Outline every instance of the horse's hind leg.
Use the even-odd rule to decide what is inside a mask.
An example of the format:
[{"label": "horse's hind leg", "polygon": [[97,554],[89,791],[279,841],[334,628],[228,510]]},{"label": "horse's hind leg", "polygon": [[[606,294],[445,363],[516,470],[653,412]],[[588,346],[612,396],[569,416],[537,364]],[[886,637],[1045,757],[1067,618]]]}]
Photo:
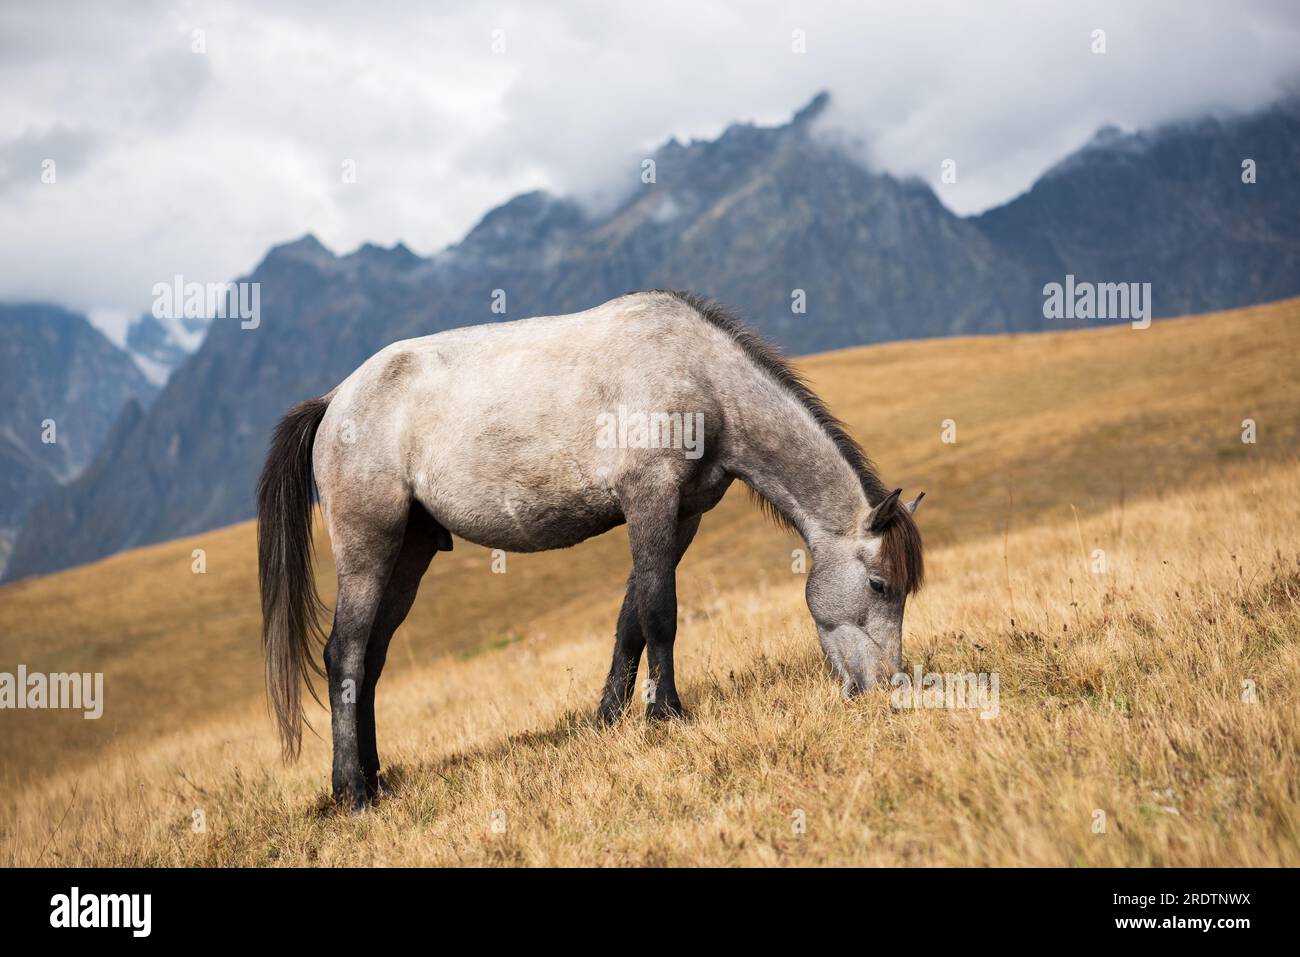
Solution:
[{"label": "horse's hind leg", "polygon": [[[607,724],[616,721],[623,711],[634,689],[640,658],[647,645],[636,594],[637,573],[634,558],[634,569],[628,580],[625,596],[618,619],[612,663],[597,714],[597,720]],[[679,521],[675,533],[671,576],[675,574],[675,570],[693,540],[700,523],[701,515],[694,515]],[[676,599],[673,584],[672,609],[675,636]],[[671,640],[668,651],[671,657]],[[677,693],[672,689],[674,700]],[[680,711],[680,702],[676,706]]]},{"label": "horse's hind leg", "polygon": [[358,716],[360,761],[368,796],[373,798],[377,794],[380,763],[376,742],[375,707],[376,686],[383,669],[389,644],[396,630],[405,619],[416,597],[421,580],[437,550],[449,547],[450,540],[447,534],[418,502],[412,502],[401,549],[395,563],[374,622],[366,650]]},{"label": "horse's hind leg", "polygon": [[367,645],[392,571],[402,547],[407,517],[406,500],[375,495],[364,501],[335,499],[329,502],[330,530],[338,579],[338,591],[334,621],[324,654],[328,680],[333,744],[332,789],[336,801],[360,810],[368,797],[360,760],[359,707],[365,680]]}]

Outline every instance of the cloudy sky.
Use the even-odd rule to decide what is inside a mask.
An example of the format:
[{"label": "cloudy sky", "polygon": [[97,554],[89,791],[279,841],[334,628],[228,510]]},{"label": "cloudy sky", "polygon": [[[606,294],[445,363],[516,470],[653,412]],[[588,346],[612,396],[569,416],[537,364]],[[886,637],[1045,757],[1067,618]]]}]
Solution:
[{"label": "cloudy sky", "polygon": [[[1300,5],[1291,0],[1155,0],[1091,3],[916,0],[822,3],[579,0],[575,2],[111,3],[7,2],[0,10],[0,300],[50,300],[106,317],[146,311],[153,284],[177,274],[207,283],[250,271],[268,247],[310,231],[339,253],[370,241],[431,253],[461,237],[486,210],[518,192],[539,187],[583,197],[603,196],[637,182],[640,159],[667,138],[713,137],[731,122],[780,123],[822,88],[835,98],[828,122],[851,133],[864,164],[933,181],[944,202],[962,214],[1005,201],[1106,122],[1132,129],[1199,113],[1248,110],[1293,87],[1300,73]],[[959,185],[938,187],[940,163],[956,159]],[[1092,53],[1093,30],[1105,30],[1106,53]],[[43,162],[54,159],[55,183],[42,182]],[[343,183],[344,162],[355,163],[356,183]],[[795,52],[795,31],[802,31],[806,52]]]}]

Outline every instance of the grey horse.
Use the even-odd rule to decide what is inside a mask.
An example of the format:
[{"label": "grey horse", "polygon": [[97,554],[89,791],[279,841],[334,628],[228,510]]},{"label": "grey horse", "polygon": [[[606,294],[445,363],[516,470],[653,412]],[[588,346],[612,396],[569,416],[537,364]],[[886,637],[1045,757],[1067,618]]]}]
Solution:
[{"label": "grey horse", "polygon": [[313,475],[333,549],[339,584],[333,626],[323,648],[333,734],[334,800],[360,810],[380,787],[373,701],[390,640],[406,616],[435,552],[452,549],[453,535],[489,548],[523,553],[568,547],[626,522],[633,559],[598,717],[607,723],[620,717],[633,691],[643,649],[648,660],[648,717],[682,715],[672,662],[677,620],[675,572],[705,513],[716,505],[736,478],[746,484],[773,517],[802,536],[813,556],[805,593],[824,653],[846,696],[871,687],[901,669],[903,606],[923,577],[921,538],[912,516],[921,495],[906,505],[882,484],[862,450],[780,354],[723,307],[685,292],[654,291],[629,294],[581,313],[462,328],[392,344],[371,357],[331,392],[293,407],[275,429],[258,488],[258,545],[267,687],[287,760],[299,754],[304,686],[319,672],[312,648],[323,639],[310,555]]}]

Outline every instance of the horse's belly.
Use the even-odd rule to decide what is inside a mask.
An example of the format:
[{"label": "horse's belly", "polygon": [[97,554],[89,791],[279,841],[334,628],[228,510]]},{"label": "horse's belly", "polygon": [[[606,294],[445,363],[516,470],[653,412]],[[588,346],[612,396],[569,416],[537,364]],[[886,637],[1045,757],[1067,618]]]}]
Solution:
[{"label": "horse's belly", "polygon": [[531,552],[568,547],[600,534],[624,522],[624,517],[616,501],[605,494],[576,494],[565,496],[542,497],[534,493],[515,495],[480,490],[479,494],[472,496],[417,495],[421,502],[453,535],[482,546],[516,552]]},{"label": "horse's belly", "polygon": [[621,515],[592,517],[559,514],[516,525],[474,523],[462,529],[451,528],[452,533],[481,546],[523,553],[570,547],[624,523]]}]

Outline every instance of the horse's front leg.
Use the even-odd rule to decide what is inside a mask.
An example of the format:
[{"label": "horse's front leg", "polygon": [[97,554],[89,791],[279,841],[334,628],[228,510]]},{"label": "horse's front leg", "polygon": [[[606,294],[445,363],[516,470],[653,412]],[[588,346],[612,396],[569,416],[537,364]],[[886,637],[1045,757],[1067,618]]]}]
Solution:
[{"label": "horse's front leg", "polygon": [[632,555],[632,589],[635,596],[637,619],[645,641],[648,670],[647,716],[652,719],[680,716],[684,713],[675,684],[673,652],[677,623],[677,608],[675,576],[679,553],[677,502],[675,495],[670,501],[642,502],[634,509],[629,509],[628,521]]},{"label": "horse's front leg", "polygon": [[[640,612],[635,592],[636,575],[635,570],[629,577],[625,596],[618,619],[612,662],[597,714],[598,721],[604,724],[611,724],[620,717],[634,690],[640,659],[647,644],[640,621]],[[678,521],[675,536],[674,570],[692,542],[700,523],[701,515],[695,515]]]},{"label": "horse's front leg", "polygon": [[610,669],[597,712],[597,721],[602,724],[612,724],[621,716],[634,688],[641,656],[646,644],[640,625],[634,587],[635,575],[629,575],[625,595],[618,617],[613,655]]}]

